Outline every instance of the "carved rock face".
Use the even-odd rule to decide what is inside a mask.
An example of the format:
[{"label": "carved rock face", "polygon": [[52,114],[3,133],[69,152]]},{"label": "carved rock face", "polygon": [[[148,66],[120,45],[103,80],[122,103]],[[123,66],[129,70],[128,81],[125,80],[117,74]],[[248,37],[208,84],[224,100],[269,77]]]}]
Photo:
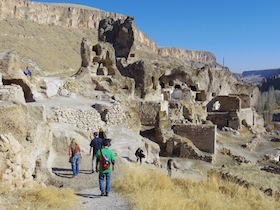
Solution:
[{"label": "carved rock face", "polygon": [[111,18],[107,18],[100,21],[99,28],[99,40],[101,41],[105,41],[111,43],[115,49],[116,57],[123,57],[128,58],[131,49],[134,43],[134,35],[132,26],[132,22],[133,18],[129,17],[124,21],[120,20],[115,21]]},{"label": "carved rock face", "polygon": [[27,77],[23,72],[20,67],[20,60],[18,56],[14,51],[10,51],[10,52],[5,53],[2,58],[2,60],[0,57],[0,71],[2,74],[3,84],[6,85],[16,84],[22,87],[24,93],[24,97],[26,101],[34,101],[32,92],[31,91],[30,82],[29,82]]}]

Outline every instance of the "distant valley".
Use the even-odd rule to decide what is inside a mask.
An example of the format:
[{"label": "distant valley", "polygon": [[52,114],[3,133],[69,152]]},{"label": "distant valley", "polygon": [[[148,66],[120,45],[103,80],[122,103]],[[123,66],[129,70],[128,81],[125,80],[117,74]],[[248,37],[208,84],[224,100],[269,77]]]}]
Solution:
[{"label": "distant valley", "polygon": [[265,77],[267,79],[279,74],[280,74],[280,68],[276,69],[272,69],[260,70],[254,70],[246,71],[242,72],[242,80],[247,83],[254,84],[260,84]]}]

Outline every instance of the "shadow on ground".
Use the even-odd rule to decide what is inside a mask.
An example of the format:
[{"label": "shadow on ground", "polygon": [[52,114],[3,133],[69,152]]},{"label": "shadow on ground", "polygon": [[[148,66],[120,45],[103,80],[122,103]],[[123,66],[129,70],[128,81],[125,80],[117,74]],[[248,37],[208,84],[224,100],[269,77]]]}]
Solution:
[{"label": "shadow on ground", "polygon": [[[72,169],[68,168],[52,168],[52,172],[57,176],[65,178],[73,178],[73,174]],[[92,174],[92,171],[90,170],[80,170],[79,173],[82,174]]]},{"label": "shadow on ground", "polygon": [[81,197],[88,198],[98,198],[102,196],[99,194],[87,194],[77,193],[76,195]]}]

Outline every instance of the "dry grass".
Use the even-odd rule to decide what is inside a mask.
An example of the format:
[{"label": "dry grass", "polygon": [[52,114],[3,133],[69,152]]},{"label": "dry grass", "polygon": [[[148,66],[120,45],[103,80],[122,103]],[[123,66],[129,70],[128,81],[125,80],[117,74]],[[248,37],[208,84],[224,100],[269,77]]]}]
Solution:
[{"label": "dry grass", "polygon": [[[1,186],[0,191],[0,195],[2,203],[1,204],[3,208],[10,210],[18,209],[25,210],[31,209],[34,210],[62,210],[75,209],[79,209],[78,204],[78,196],[75,195],[73,189],[63,189],[52,187],[40,187],[42,186],[33,187],[28,190],[21,190],[16,192],[5,186]],[[1,210],[1,205],[0,208]]]},{"label": "dry grass", "polygon": [[115,188],[121,193],[128,197],[132,201],[134,209],[140,210],[149,209],[162,209],[160,210],[169,209],[175,210],[188,209],[233,209],[280,209],[280,204],[273,197],[269,197],[260,191],[253,188],[246,189],[234,183],[226,182],[215,176],[213,176],[206,181],[202,181],[196,182],[192,180],[182,179],[170,179],[164,174],[149,170],[142,167],[129,166],[126,170],[125,180],[120,180],[114,183]]},{"label": "dry grass", "polygon": [[258,167],[253,164],[242,164],[240,165],[236,165],[228,166],[225,168],[221,168],[220,171],[227,172],[231,172],[229,173],[233,175],[232,176],[238,177],[243,180],[247,181],[255,187],[259,189],[262,188],[266,189],[270,188],[274,191],[276,191],[280,192],[280,179],[278,174],[269,173],[259,169],[259,167]]},{"label": "dry grass", "polygon": [[[97,39],[97,30],[84,30],[61,27],[58,26],[42,25],[31,22],[12,19],[7,19],[4,21],[0,21],[0,53],[6,52],[11,49],[15,50],[18,54],[24,58],[24,64],[20,67],[24,69],[26,65],[29,65],[34,75],[51,75],[61,73],[71,75],[79,69],[81,65],[80,46],[83,37],[88,37],[93,41],[93,45]],[[41,71],[33,69],[36,66],[40,67]],[[36,65],[31,63],[36,62]]]}]

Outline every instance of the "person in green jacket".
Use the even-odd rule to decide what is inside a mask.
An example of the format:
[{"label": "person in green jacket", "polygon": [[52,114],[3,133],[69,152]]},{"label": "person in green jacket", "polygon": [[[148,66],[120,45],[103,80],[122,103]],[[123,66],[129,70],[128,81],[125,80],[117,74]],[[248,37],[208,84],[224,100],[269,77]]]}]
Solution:
[{"label": "person in green jacket", "polygon": [[[109,147],[111,140],[109,139],[104,139],[103,142],[103,148],[97,152],[96,157],[96,171],[99,171],[99,187],[101,192],[101,196],[108,196],[109,193],[111,189],[111,178],[112,172],[114,168],[115,160],[114,153]],[[106,178],[106,184],[104,184],[105,180]]]}]

